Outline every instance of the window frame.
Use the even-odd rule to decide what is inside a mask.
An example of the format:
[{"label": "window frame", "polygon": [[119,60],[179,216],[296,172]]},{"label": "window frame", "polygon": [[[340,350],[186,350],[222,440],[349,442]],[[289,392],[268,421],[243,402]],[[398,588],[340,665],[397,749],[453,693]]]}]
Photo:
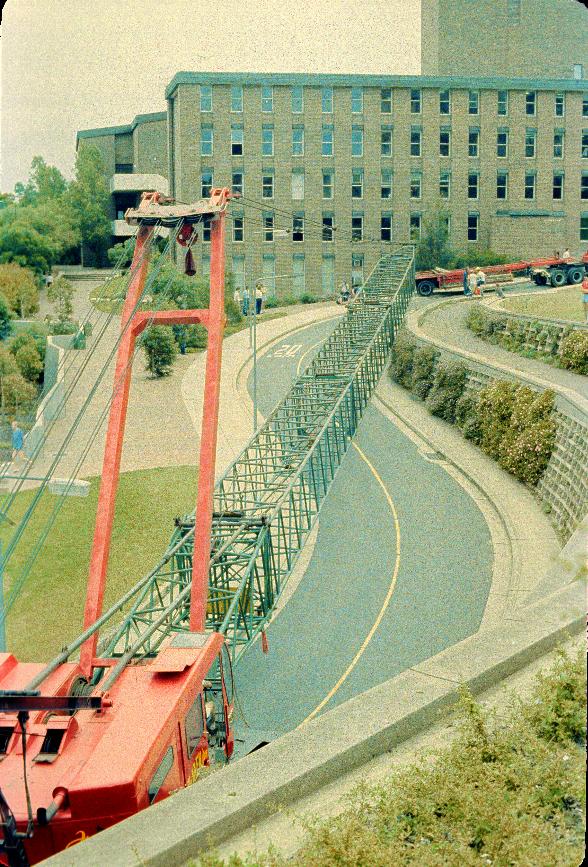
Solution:
[{"label": "window frame", "polygon": [[[451,114],[451,90],[448,88],[439,91],[439,116],[447,116]],[[446,106],[446,110],[444,110],[444,106]]]},{"label": "window frame", "polygon": [[[334,225],[335,215],[333,211],[322,212],[322,231],[321,240],[326,243],[330,243],[334,242]],[[327,221],[330,220],[330,225]]]},{"label": "window frame", "polygon": [[[381,87],[380,90],[380,113],[382,114],[391,115],[393,112],[393,91],[392,87]],[[387,92],[387,96],[383,95]],[[387,104],[390,108],[386,108]]]},{"label": "window frame", "polygon": [[[292,243],[304,243],[304,233],[305,228],[304,221],[304,212],[296,212],[292,214]],[[296,239],[295,235],[301,235]]]},{"label": "window frame", "polygon": [[273,89],[273,85],[261,85],[261,112],[264,114],[273,113],[274,96]]},{"label": "window frame", "polygon": [[[393,156],[393,131],[392,127],[382,125],[380,132],[380,156],[388,158]],[[386,135],[389,139],[386,143],[385,139]],[[386,147],[388,150],[386,153]]]},{"label": "window frame", "polygon": [[[291,197],[293,201],[304,201],[305,195],[305,173],[304,168],[293,168],[291,174]],[[301,193],[301,195],[295,195],[295,193]],[[295,184],[295,178],[297,179]]]},{"label": "window frame", "polygon": [[[451,158],[451,128],[445,128],[441,127],[439,131],[439,156],[443,158]],[[447,135],[447,143],[442,141],[442,136]],[[447,149],[447,153],[443,153],[442,150],[446,145]]]},{"label": "window frame", "polygon": [[273,211],[264,211],[262,214],[262,223],[263,227],[262,231],[263,243],[273,243],[274,239],[275,221],[274,222],[275,215]]},{"label": "window frame", "polygon": [[[200,139],[200,157],[213,156],[214,154],[214,129],[212,124],[201,124]],[[205,140],[204,132],[211,134],[209,140]],[[209,151],[205,148],[209,146]]]},{"label": "window frame", "polygon": [[[213,92],[212,85],[204,85],[200,85],[199,99],[200,113],[209,113],[213,111]],[[206,99],[206,103],[209,104],[209,107],[203,107],[205,100],[204,91],[207,91],[208,99]]]},{"label": "window frame", "polygon": [[[188,759],[192,759],[196,751],[205,731],[205,722],[202,704],[202,695],[200,692],[186,713],[183,726],[186,749],[186,754]],[[188,726],[191,719],[191,715],[196,709],[200,711],[194,715],[198,718],[193,720],[196,724],[194,732],[199,731],[195,744],[191,750],[190,745],[196,736],[193,732],[189,735]]]},{"label": "window frame", "polygon": [[[467,239],[468,243],[477,243],[479,240],[479,220],[480,216],[478,212],[468,212],[467,219]],[[475,231],[475,237],[470,237],[470,232]],[[471,220],[476,220],[474,225],[469,224]]]},{"label": "window frame", "polygon": [[[351,114],[363,114],[364,110],[364,91],[362,86],[351,86]],[[358,103],[360,107],[357,108]]]},{"label": "window frame", "polygon": [[[202,167],[200,174],[200,178],[201,198],[209,198],[211,189],[214,187],[214,170],[206,167]],[[205,184],[204,179],[205,175],[210,175],[210,184]],[[208,188],[208,191],[205,190]]]},{"label": "window frame", "polygon": [[[363,242],[364,238],[364,212],[352,212],[351,217],[351,242],[354,243]],[[354,226],[354,221],[359,221],[358,225]]]},{"label": "window frame", "polygon": [[[554,117],[565,117],[565,92],[557,92],[554,96]],[[558,108],[562,110],[558,111]]]},{"label": "window frame", "polygon": [[[244,212],[239,211],[233,213],[232,222],[232,243],[238,243],[236,244],[244,243],[245,237]],[[242,237],[237,237],[238,233],[240,233]]]},{"label": "window frame", "polygon": [[[561,129],[554,129],[553,142],[553,159],[564,159],[565,155],[565,130]],[[559,149],[560,153],[556,153]],[[556,140],[559,138],[559,142]]]},{"label": "window frame", "polygon": [[525,133],[524,149],[525,153],[525,158],[530,159],[535,159],[537,154],[537,128],[526,128]]},{"label": "window frame", "polygon": [[[351,199],[363,199],[364,179],[364,169],[361,167],[352,167],[351,172]],[[359,195],[356,195],[354,191],[359,189]],[[355,180],[357,175],[360,180]]]},{"label": "window frame", "polygon": [[[505,128],[500,128],[497,130],[496,143],[496,155],[497,159],[507,159],[509,155],[509,148],[510,130]],[[505,140],[502,144],[499,140],[500,136],[505,136]],[[502,155],[498,150],[503,147],[505,152]]]},{"label": "window frame", "polygon": [[[410,212],[409,217],[409,239],[411,242],[420,240],[422,236],[422,214],[419,212]],[[416,227],[416,233],[413,231]]]},{"label": "window frame", "polygon": [[334,157],[334,124],[323,124],[321,134],[321,157]]},{"label": "window frame", "polygon": [[[468,171],[467,192],[467,197],[468,201],[479,201],[480,185],[480,172],[476,171]],[[472,189],[475,189],[475,195],[471,195]],[[475,183],[471,182],[475,177]]]},{"label": "window frame", "polygon": [[[409,198],[414,201],[418,201],[422,199],[422,186],[423,174],[421,170],[412,170],[410,173]],[[413,190],[418,190],[418,195],[413,195]]]},{"label": "window frame", "polygon": [[304,85],[293,85],[291,88],[291,112],[294,114],[304,114]]},{"label": "window frame", "polygon": [[[468,92],[468,110],[467,114],[470,116],[480,116],[480,90],[470,89]],[[475,104],[475,111],[472,109]]]},{"label": "window frame", "polygon": [[[230,140],[231,156],[244,156],[244,126],[235,124],[231,126]],[[238,140],[239,136],[235,137],[233,133],[240,133],[240,141]],[[240,146],[241,150],[239,151],[234,150],[234,148],[238,148]]]},{"label": "window frame", "polygon": [[355,158],[362,158],[364,154],[364,130],[363,125],[352,125],[351,134],[351,156]]},{"label": "window frame", "polygon": [[[305,150],[305,129],[303,124],[292,126],[292,157],[300,157],[304,156]],[[299,134],[297,142],[296,138],[296,134]]]},{"label": "window frame", "polygon": [[[451,171],[447,169],[441,169],[439,175],[439,197],[444,200],[449,200],[451,197]],[[446,189],[446,194],[444,192]]]},{"label": "window frame", "polygon": [[[557,170],[553,172],[552,181],[552,200],[557,201],[561,201],[564,199],[565,181],[565,174],[563,170]],[[559,190],[560,195],[556,195],[556,190]],[[556,180],[560,182],[559,184],[556,184]]]},{"label": "window frame", "polygon": [[[334,194],[335,174],[334,169],[327,169],[323,168],[322,173],[322,199],[325,200],[330,201],[334,198]],[[325,185],[325,179],[326,175],[330,175],[330,183]],[[325,191],[326,187],[330,189],[330,195],[325,197]]]},{"label": "window frame", "polygon": [[410,130],[410,143],[409,150],[410,156],[419,158],[422,157],[422,127],[414,125]]},{"label": "window frame", "polygon": [[478,159],[480,155],[479,153],[480,145],[480,129],[476,127],[470,127],[468,131],[468,158],[474,158]]},{"label": "window frame", "polygon": [[[275,171],[272,169],[262,169],[262,173],[261,177],[262,183],[262,198],[267,199],[273,199],[275,195],[274,186],[275,188]],[[271,188],[271,195],[266,195],[265,190]],[[266,179],[271,179],[271,184],[266,184]]]},{"label": "window frame", "polygon": [[[525,91],[525,116],[530,117],[535,117],[537,114],[537,91]],[[532,111],[528,110],[532,107]]]},{"label": "window frame", "polygon": [[[274,138],[274,130],[273,126],[265,125],[262,128],[262,140],[261,157],[273,157],[274,155],[275,143]],[[269,137],[266,141],[266,134],[269,134]],[[269,150],[265,149],[269,144]]]},{"label": "window frame", "polygon": [[[497,171],[496,186],[496,199],[500,201],[506,201],[508,198],[508,180],[509,182],[508,171]],[[499,195],[499,190],[504,189],[504,195]],[[504,182],[502,185],[499,181],[503,178]]]},{"label": "window frame", "polygon": [[[393,199],[393,172],[391,168],[381,168],[380,185],[380,199],[385,201]],[[389,188],[389,194],[385,196],[383,192],[385,188]],[[390,182],[388,184],[384,177],[385,173]]]},{"label": "window frame", "polygon": [[[236,84],[231,85],[230,98],[231,107],[230,109],[231,113],[243,113],[243,101],[244,97],[243,92],[243,86]],[[239,107],[235,107],[236,104]]]},{"label": "window frame", "polygon": [[[323,86],[321,90],[321,114],[332,114],[334,109],[334,90],[332,86]],[[326,110],[325,104],[331,107]]]},{"label": "window frame", "polygon": [[[233,169],[231,173],[231,191],[237,194],[244,195],[244,168],[236,169],[238,170]],[[236,175],[240,175],[241,179],[240,184],[235,184],[234,180]]]},{"label": "window frame", "polygon": [[[502,117],[508,116],[509,110],[509,90],[498,90],[497,93],[497,116]],[[504,107],[504,111],[500,111],[502,106]]]},{"label": "window frame", "polygon": [[[536,199],[537,173],[534,171],[529,172],[527,171],[524,176],[524,186],[523,197],[525,201],[533,201]],[[527,183],[529,178],[532,178],[533,180],[532,184]],[[529,189],[532,191],[532,195],[527,195]]]},{"label": "window frame", "polygon": [[410,107],[410,114],[422,114],[422,92],[421,88],[411,88],[409,93]]},{"label": "window frame", "polygon": [[[380,215],[380,240],[383,242],[388,243],[392,242],[393,224],[393,211],[382,211]],[[384,223],[385,220],[389,220],[389,226],[385,226]],[[389,237],[384,237],[385,232],[389,233]]]}]

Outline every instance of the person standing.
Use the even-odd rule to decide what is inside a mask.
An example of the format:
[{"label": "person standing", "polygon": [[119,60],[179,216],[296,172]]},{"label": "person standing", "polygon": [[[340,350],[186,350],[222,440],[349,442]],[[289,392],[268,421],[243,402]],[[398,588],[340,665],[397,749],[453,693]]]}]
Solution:
[{"label": "person standing", "polygon": [[469,292],[469,287],[468,280],[469,272],[467,268],[464,268],[462,277],[463,281],[463,290],[464,296],[468,297],[470,293]]},{"label": "person standing", "polygon": [[484,297],[484,291],[486,283],[486,276],[481,268],[477,268],[476,274],[477,280],[477,285],[479,292],[480,297]]},{"label": "person standing", "polygon": [[264,296],[264,288],[261,282],[257,282],[255,290],[255,311],[256,315],[260,315],[262,311],[263,300]]},{"label": "person standing", "polygon": [[588,324],[588,272],[586,272],[581,285],[582,289],[583,306],[586,324]]},{"label": "person standing", "polygon": [[567,245],[562,255],[562,258],[565,259],[570,258],[571,256],[569,248],[568,249]]},{"label": "person standing", "polygon": [[468,274],[468,285],[469,295],[473,296],[476,290],[477,286],[477,277],[475,271],[471,269]]},{"label": "person standing", "polygon": [[243,316],[247,317],[249,312],[250,294],[248,288],[245,286],[243,290],[242,297],[242,312]]},{"label": "person standing", "polygon": [[239,287],[236,287],[234,291],[233,298],[235,304],[240,310],[242,304],[241,293]]},{"label": "person standing", "polygon": [[17,421],[13,419],[12,424],[12,460],[15,460],[19,457],[26,460],[26,456],[23,449],[24,441],[24,435],[22,430],[19,426]]}]

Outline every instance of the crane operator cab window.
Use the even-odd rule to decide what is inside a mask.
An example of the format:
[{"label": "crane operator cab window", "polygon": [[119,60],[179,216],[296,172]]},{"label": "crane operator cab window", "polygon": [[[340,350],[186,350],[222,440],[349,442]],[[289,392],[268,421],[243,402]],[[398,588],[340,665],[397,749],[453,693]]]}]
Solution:
[{"label": "crane operator cab window", "polygon": [[231,727],[234,688],[232,666],[229,653],[224,644],[209,672],[207,680],[203,682],[205,705],[205,722],[208,735],[211,759],[223,759],[228,760],[233,750],[233,737]]}]

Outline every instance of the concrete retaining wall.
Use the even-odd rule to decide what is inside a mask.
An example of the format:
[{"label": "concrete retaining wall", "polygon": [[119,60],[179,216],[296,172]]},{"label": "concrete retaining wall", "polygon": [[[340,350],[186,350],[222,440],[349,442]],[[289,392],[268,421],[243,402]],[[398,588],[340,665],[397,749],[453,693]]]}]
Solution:
[{"label": "concrete retaining wall", "polygon": [[37,409],[35,422],[25,438],[24,449],[27,456],[31,458],[43,437],[45,425],[59,414],[62,408],[65,391],[64,372],[64,355],[66,349],[71,348],[73,336],[68,336],[47,337],[47,352],[53,355],[52,364],[54,382],[43,398]]}]

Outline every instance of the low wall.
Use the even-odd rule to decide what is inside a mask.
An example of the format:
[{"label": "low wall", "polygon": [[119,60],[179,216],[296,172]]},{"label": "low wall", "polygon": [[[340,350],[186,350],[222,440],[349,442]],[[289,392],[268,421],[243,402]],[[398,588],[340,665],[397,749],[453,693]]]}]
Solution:
[{"label": "low wall", "polygon": [[47,423],[58,415],[62,408],[65,393],[64,370],[64,358],[65,350],[72,347],[74,335],[60,335],[58,336],[49,336],[47,340],[44,395],[36,411],[35,423],[26,436],[24,444],[25,455],[30,458],[35,452],[43,437],[44,430]]},{"label": "low wall", "polygon": [[[537,318],[531,315],[514,313],[495,306],[485,305],[481,308],[497,323],[504,323],[504,328],[499,331],[495,330],[493,334],[497,337],[498,343],[507,349],[514,348],[518,351],[531,350],[541,356],[548,358],[557,358],[560,354],[561,343],[568,335],[575,331],[588,331],[587,326],[582,323],[565,320]],[[487,339],[486,335],[480,334],[481,339]]]}]

